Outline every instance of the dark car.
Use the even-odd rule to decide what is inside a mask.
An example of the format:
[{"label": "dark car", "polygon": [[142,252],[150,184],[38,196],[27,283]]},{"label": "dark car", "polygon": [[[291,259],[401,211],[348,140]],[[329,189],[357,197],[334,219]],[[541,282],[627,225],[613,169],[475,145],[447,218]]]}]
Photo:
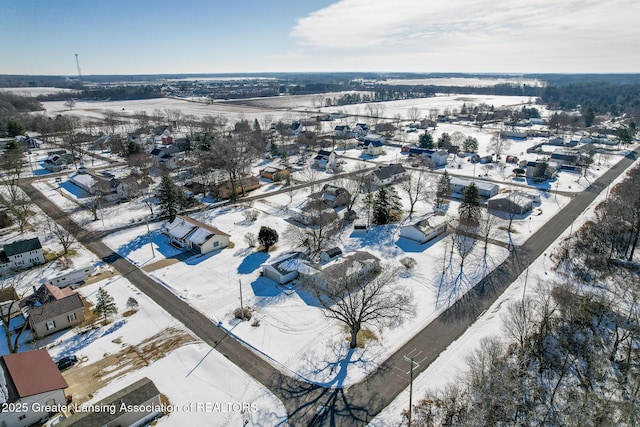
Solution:
[{"label": "dark car", "polygon": [[73,355],[69,356],[66,356],[60,359],[56,362],[56,364],[59,370],[63,370],[68,368],[74,365],[78,360],[77,356]]}]

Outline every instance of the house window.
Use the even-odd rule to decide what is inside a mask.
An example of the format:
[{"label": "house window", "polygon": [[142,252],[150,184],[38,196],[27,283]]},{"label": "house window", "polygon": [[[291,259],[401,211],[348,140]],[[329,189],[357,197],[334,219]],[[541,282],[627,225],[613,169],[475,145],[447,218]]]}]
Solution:
[{"label": "house window", "polygon": [[219,241],[218,243],[217,241],[213,243],[213,247],[215,247],[219,246]]},{"label": "house window", "polygon": [[75,313],[71,313],[67,315],[67,317],[70,323],[76,321],[77,318]]},{"label": "house window", "polygon": [[24,415],[19,416],[19,420],[22,420],[26,418],[26,414]]},{"label": "house window", "polygon": [[47,320],[46,326],[47,330],[50,330],[55,328],[55,322],[52,320],[48,321]]}]

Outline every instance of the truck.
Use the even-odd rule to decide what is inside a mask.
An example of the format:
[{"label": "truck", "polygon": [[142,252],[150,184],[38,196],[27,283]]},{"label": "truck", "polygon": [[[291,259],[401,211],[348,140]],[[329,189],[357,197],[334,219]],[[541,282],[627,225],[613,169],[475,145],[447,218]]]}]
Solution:
[{"label": "truck", "polygon": [[95,272],[95,267],[92,265],[87,265],[67,271],[63,271],[47,279],[46,283],[56,286],[60,288],[63,288],[84,282],[89,276]]}]

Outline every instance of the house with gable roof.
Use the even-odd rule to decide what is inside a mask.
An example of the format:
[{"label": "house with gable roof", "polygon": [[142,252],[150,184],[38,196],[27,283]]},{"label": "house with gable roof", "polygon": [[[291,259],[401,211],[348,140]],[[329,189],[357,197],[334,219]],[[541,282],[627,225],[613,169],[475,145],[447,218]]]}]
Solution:
[{"label": "house with gable roof", "polygon": [[[149,425],[148,423],[162,414],[162,403],[160,399],[160,392],[150,378],[144,377],[110,395],[91,406],[102,408],[114,408],[114,411],[79,411],[58,424],[57,427],[82,427],[105,426],[109,427],[122,426],[134,426]],[[138,410],[127,410],[127,408],[135,408]]]},{"label": "house with gable roof", "polygon": [[369,134],[364,137],[362,145],[364,149],[364,153],[371,156],[377,156],[381,154],[384,148],[384,137],[374,134]]},{"label": "house with gable roof", "polygon": [[40,265],[45,263],[40,240],[36,237],[29,239],[17,241],[12,243],[4,244],[0,252],[0,274],[11,270],[15,270],[26,269],[36,265]]},{"label": "house with gable roof", "polygon": [[431,214],[411,224],[407,224],[400,227],[400,236],[417,242],[423,244],[446,232],[450,219],[443,215],[439,215]]},{"label": "house with gable roof", "polygon": [[13,404],[14,411],[4,410],[0,411],[0,426],[22,427],[31,426],[50,414],[43,406],[61,406],[66,405],[66,397],[64,391],[68,385],[46,349],[30,351],[10,354],[0,357],[0,382],[5,386],[0,388],[0,407],[4,408],[4,404]]},{"label": "house with gable roof", "polygon": [[62,330],[76,326],[84,321],[84,308],[82,300],[79,295],[70,288],[62,288],[49,284],[44,284],[39,288],[29,297],[21,303],[22,311],[26,318],[32,331],[37,338],[41,338]]},{"label": "house with gable roof", "polygon": [[408,174],[405,168],[400,164],[391,164],[387,166],[381,166],[376,170],[372,172],[370,176],[371,176],[373,180],[373,184],[378,187],[388,185],[398,181],[404,179]]},{"label": "house with gable roof", "polygon": [[199,254],[204,254],[227,247],[230,242],[230,235],[214,227],[186,216],[177,215],[172,222],[167,222],[162,226],[162,233],[168,236],[170,243],[181,248],[188,249]]}]

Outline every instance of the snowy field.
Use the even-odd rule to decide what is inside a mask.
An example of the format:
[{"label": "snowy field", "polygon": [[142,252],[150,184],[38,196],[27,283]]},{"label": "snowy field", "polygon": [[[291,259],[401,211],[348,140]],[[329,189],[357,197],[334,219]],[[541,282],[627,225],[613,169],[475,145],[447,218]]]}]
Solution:
[{"label": "snowy field", "polygon": [[[94,403],[145,376],[151,379],[172,405],[184,406],[201,403],[216,403],[222,405],[255,405],[244,413],[237,411],[218,411],[206,412],[197,408],[172,413],[162,418],[158,424],[162,426],[189,425],[211,425],[224,426],[241,425],[247,419],[254,425],[276,425],[286,420],[286,411],[280,401],[262,386],[209,346],[191,337],[188,343],[168,352],[164,356],[138,369],[129,370],[126,364],[105,367],[98,380],[98,391],[88,403]],[[95,304],[97,291],[100,286],[113,297],[120,313],[107,326],[101,326],[79,336],[76,330],[62,331],[38,341],[37,346],[29,341],[29,334],[24,334],[22,351],[46,347],[54,360],[67,355],[76,355],[79,359],[78,369],[101,361],[111,355],[117,355],[131,346],[136,346],[168,331],[171,335],[163,338],[170,339],[180,334],[192,335],[187,329],[122,277],[117,276],[79,288],[78,292]],[[139,304],[136,314],[127,317],[121,316],[129,297],[135,298]],[[7,353],[6,343],[2,343],[2,354]]]},{"label": "snowy field", "polygon": [[[538,289],[540,282],[547,282],[560,278],[551,270],[552,264],[548,257],[543,255],[531,263],[530,267],[518,277],[495,302],[459,339],[455,341],[422,373],[414,379],[413,388],[413,400],[414,404],[428,391],[442,390],[449,382],[456,381],[457,377],[463,375],[466,369],[466,357],[478,347],[483,338],[492,337],[504,337],[503,320],[507,313],[509,305],[520,301],[526,296],[534,296]],[[368,425],[372,427],[393,427],[401,425],[403,411],[409,407],[409,392],[408,387]],[[607,197],[606,189],[594,201],[584,213],[580,215],[574,223],[573,228],[577,229],[587,221],[595,217],[593,209]],[[548,249],[546,253],[552,253],[569,235],[570,229],[564,232]],[[612,183],[611,188],[626,178],[624,173]],[[629,168],[637,166],[637,162]]]},{"label": "snowy field", "polygon": [[[259,275],[260,265],[290,249],[285,238],[278,243],[276,249],[268,254],[248,247],[242,238],[248,231],[257,234],[261,224],[275,228],[281,236],[286,236],[288,224],[287,208],[303,203],[306,193],[297,193],[291,202],[288,194],[284,194],[252,203],[261,213],[255,223],[246,221],[243,214],[245,207],[225,207],[197,214],[197,218],[231,234],[234,247],[202,256],[194,255],[183,261],[175,261],[169,266],[153,265],[163,259],[176,257],[179,252],[168,244],[167,238],[160,233],[157,224],[152,227],[153,252],[144,226],[122,231],[107,237],[104,242],[135,264],[151,271],[151,275],[179,296],[207,315],[212,320],[252,347],[285,372],[295,373],[312,382],[328,386],[346,386],[359,380],[459,297],[485,274],[484,268],[491,269],[507,256],[505,246],[490,245],[487,266],[483,267],[480,244],[472,255],[462,278],[458,278],[454,267],[447,267],[446,275],[441,274],[446,247],[451,248],[450,237],[442,237],[422,246],[398,237],[399,224],[377,227],[366,237],[354,237],[349,229],[337,236],[335,243],[347,253],[365,249],[398,268],[400,258],[411,257],[417,261],[417,267],[408,271],[401,268],[397,286],[404,286],[412,292],[419,310],[415,317],[392,327],[374,331],[380,341],[368,343],[366,349],[349,351],[343,326],[324,318],[317,302],[303,290],[294,288],[292,292]],[[555,214],[569,199],[561,196],[557,200],[542,199],[543,214],[533,220],[515,220],[513,239],[517,245],[533,232]],[[250,322],[237,322],[231,313],[239,306],[239,281],[242,285],[244,303],[252,309],[254,317],[260,321],[260,327],[252,327]],[[428,211],[431,206],[419,206],[416,218]],[[449,214],[455,214],[457,203],[452,201]],[[509,242],[505,232],[498,237],[504,243]]]}]

